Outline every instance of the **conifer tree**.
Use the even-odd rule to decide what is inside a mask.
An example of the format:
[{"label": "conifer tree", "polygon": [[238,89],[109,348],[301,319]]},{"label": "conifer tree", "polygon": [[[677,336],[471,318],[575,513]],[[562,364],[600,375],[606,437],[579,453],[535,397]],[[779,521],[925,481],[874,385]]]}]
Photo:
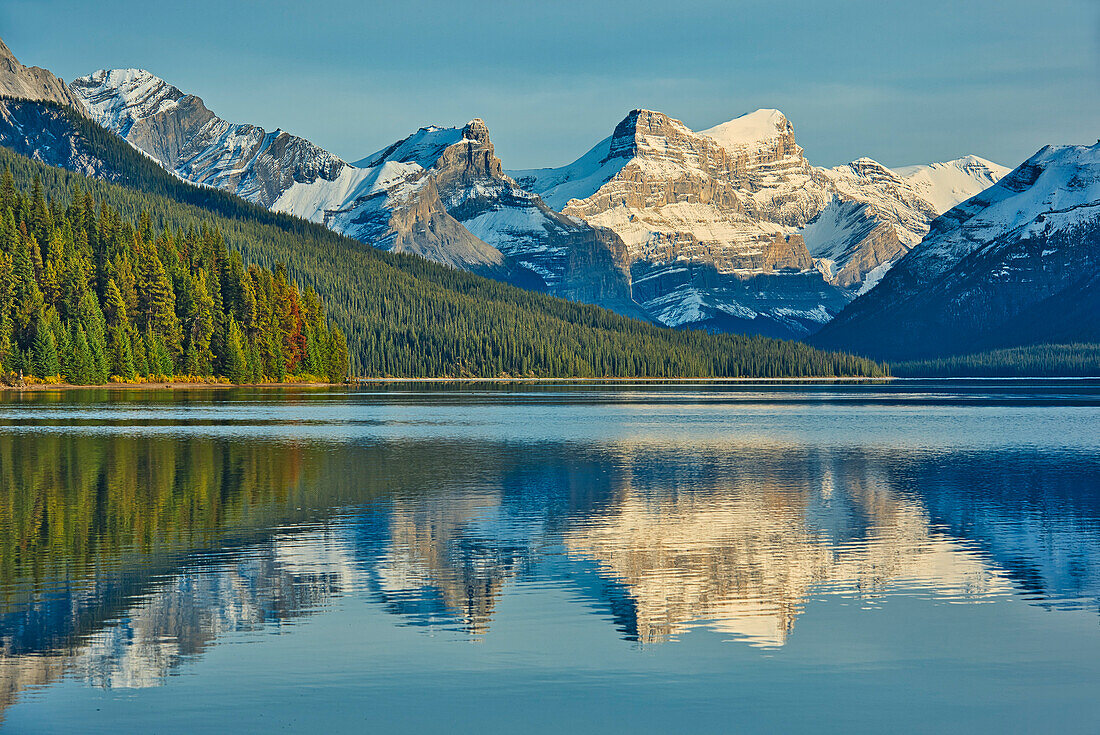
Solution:
[{"label": "conifer tree", "polygon": [[33,374],[40,378],[45,378],[59,375],[61,371],[56,342],[53,332],[44,318],[40,316],[37,322],[35,339],[33,344],[31,365]]},{"label": "conifer tree", "polygon": [[72,359],[68,372],[65,376],[70,383],[77,385],[83,385],[99,383],[96,373],[97,368],[83,328],[80,324],[75,323],[72,330]]},{"label": "conifer tree", "polygon": [[327,354],[327,379],[332,383],[344,381],[349,375],[349,358],[346,340],[343,334],[339,328],[335,327],[331,331],[330,344]]},{"label": "conifer tree", "polygon": [[228,379],[234,383],[244,383],[248,378],[248,368],[242,344],[242,337],[240,329],[235,319],[229,316],[229,324],[226,345],[225,374]]},{"label": "conifer tree", "polygon": [[111,326],[108,332],[108,342],[110,353],[111,374],[131,381],[137,373],[133,352],[132,343],[128,329],[117,326]]}]

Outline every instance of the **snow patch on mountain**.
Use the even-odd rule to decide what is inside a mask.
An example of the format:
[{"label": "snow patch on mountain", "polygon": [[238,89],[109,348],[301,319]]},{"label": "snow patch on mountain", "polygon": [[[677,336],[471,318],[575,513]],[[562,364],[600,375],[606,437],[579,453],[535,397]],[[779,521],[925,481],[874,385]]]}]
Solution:
[{"label": "snow patch on mountain", "polygon": [[521,186],[540,195],[546,204],[561,212],[571,200],[587,198],[614,177],[631,159],[627,156],[611,156],[612,137],[609,136],[598,143],[584,155],[571,164],[558,168],[549,168],[509,171],[509,175]]},{"label": "snow patch on mountain", "polygon": [[436,126],[428,126],[420,129],[412,135],[352,164],[361,168],[370,168],[384,161],[397,161],[414,163],[424,169],[431,168],[447,148],[463,140],[463,128],[444,128]]},{"label": "snow patch on mountain", "polygon": [[894,169],[916,192],[933,205],[937,214],[941,214],[995,183],[1009,173],[1010,169],[974,155],[969,155],[951,161],[900,167]]},{"label": "snow patch on mountain", "polygon": [[936,223],[935,229],[909,261],[925,277],[945,271],[965,256],[997,239],[1009,238],[1017,240],[1038,237],[1049,238],[1058,233],[1080,227],[1100,217],[1100,142],[1091,146],[1046,146],[994,185],[945,213]]},{"label": "snow patch on mountain", "polygon": [[312,182],[296,182],[289,188],[272,204],[271,209],[327,225],[344,234],[353,235],[347,223],[334,216],[346,211],[350,204],[385,193],[392,199],[407,200],[412,188],[405,185],[414,174],[422,170],[418,164],[388,161],[372,168],[344,167],[335,180],[318,179]]}]

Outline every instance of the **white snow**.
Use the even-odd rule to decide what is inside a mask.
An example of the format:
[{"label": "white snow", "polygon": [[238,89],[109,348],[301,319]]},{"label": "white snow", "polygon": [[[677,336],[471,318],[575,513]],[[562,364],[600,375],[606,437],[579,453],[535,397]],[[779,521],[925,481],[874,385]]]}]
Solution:
[{"label": "white snow", "polygon": [[969,155],[952,161],[900,167],[893,170],[936,208],[937,213],[941,214],[992,185],[1009,173],[1010,169],[974,155]]},{"label": "white snow", "polygon": [[588,198],[620,172],[631,159],[619,156],[609,158],[612,138],[609,136],[601,141],[575,162],[559,168],[549,168],[511,171],[507,174],[523,187],[540,195],[546,204],[556,210],[563,210],[570,200]]},{"label": "white snow", "polygon": [[422,170],[418,164],[389,161],[371,168],[344,167],[336,179],[331,181],[319,178],[311,183],[296,182],[281,195],[271,207],[274,211],[283,212],[317,222],[326,222],[326,214],[344,210],[355,203],[368,197],[382,193],[389,193],[391,197],[400,196],[402,184],[411,176]]},{"label": "white snow", "polygon": [[766,141],[773,140],[782,134],[791,132],[791,124],[781,111],[774,109],[758,109],[711,128],[701,131],[700,134],[711,138],[728,150],[738,151],[747,147],[755,147]]},{"label": "white snow", "polygon": [[894,264],[894,261],[887,261],[880,264],[867,273],[862,284],[855,295],[859,296],[865,294],[877,285]]},{"label": "white snow", "polygon": [[416,163],[424,169],[431,168],[446,148],[463,140],[463,128],[444,128],[437,126],[428,126],[422,128],[405,139],[354,163],[354,166],[365,168],[373,167],[384,160]]},{"label": "white snow", "polygon": [[81,99],[96,122],[124,137],[135,121],[174,108],[184,93],[144,69],[129,68],[125,69],[99,70],[90,75],[76,79],[71,85],[72,91]]}]

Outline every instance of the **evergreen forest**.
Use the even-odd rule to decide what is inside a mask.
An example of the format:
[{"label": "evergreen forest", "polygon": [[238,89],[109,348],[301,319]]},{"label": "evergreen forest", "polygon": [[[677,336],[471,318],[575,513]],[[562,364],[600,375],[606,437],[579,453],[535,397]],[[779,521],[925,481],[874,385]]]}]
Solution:
[{"label": "evergreen forest", "polygon": [[272,270],[244,263],[239,252],[229,250],[220,231],[197,222],[187,229],[156,231],[145,211],[135,223],[77,188],[66,201],[46,198],[38,178],[29,193],[16,188],[11,171],[4,171],[0,184],[0,367],[10,383],[17,377],[82,385],[153,379],[223,377],[234,383],[282,382],[289,377],[311,381],[341,381],[349,371],[346,341],[339,328],[330,328],[320,300],[313,288],[299,289],[281,265]]}]

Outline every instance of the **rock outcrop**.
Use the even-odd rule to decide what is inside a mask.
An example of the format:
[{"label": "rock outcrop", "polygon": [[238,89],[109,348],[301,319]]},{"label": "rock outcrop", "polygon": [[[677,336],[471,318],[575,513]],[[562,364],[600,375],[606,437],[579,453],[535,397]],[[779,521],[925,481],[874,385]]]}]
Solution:
[{"label": "rock outcrop", "polygon": [[226,122],[208,109],[200,98],[183,92],[147,71],[136,69],[97,71],[73,81],[70,88],[84,103],[95,120],[182,177],[193,182],[226,190],[264,206],[271,206],[280,194],[296,182],[310,182],[320,179],[333,180],[348,164],[306,140],[280,130],[269,132],[256,126]]},{"label": "rock outcrop", "polygon": [[27,67],[22,65],[2,40],[0,40],[0,97],[8,97],[51,102],[72,107],[84,115],[84,108],[80,101],[75,97],[63,81],[47,70],[39,67]]}]

